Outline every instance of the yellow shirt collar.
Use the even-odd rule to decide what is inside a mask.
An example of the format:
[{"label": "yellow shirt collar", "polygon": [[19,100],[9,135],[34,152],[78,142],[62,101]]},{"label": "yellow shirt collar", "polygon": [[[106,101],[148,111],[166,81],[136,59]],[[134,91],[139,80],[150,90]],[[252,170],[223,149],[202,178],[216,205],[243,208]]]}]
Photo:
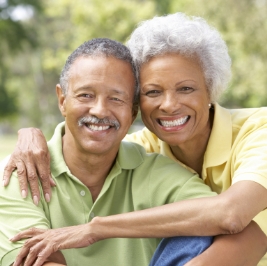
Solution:
[{"label": "yellow shirt collar", "polygon": [[232,124],[231,115],[229,111],[216,103],[214,106],[215,110],[213,125],[204,158],[203,170],[206,168],[222,164],[226,162],[229,158],[231,148],[232,138]]}]

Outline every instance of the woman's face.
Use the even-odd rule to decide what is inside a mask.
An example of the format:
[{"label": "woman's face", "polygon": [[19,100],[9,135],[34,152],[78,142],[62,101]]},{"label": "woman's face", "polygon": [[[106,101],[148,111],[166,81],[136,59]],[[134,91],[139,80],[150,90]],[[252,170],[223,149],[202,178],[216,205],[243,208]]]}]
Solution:
[{"label": "woman's face", "polygon": [[146,63],[142,65],[140,72],[140,81],[141,89],[140,104],[143,121],[147,128],[155,134],[162,140],[173,146],[185,144],[189,141],[197,141],[208,138],[210,132],[209,113],[209,105],[210,101],[204,78],[204,74],[197,60],[191,58],[187,58],[175,53],[155,57]]}]

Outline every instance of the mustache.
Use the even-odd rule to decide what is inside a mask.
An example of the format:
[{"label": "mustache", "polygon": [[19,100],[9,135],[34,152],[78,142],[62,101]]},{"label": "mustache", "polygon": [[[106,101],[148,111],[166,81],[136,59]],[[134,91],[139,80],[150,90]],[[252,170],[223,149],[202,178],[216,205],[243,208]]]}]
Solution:
[{"label": "mustache", "polygon": [[81,126],[85,124],[91,123],[96,124],[102,124],[115,127],[115,128],[117,131],[120,127],[120,123],[115,119],[110,119],[106,117],[102,119],[99,118],[95,116],[86,116],[88,117],[83,117],[78,120],[78,126]]}]

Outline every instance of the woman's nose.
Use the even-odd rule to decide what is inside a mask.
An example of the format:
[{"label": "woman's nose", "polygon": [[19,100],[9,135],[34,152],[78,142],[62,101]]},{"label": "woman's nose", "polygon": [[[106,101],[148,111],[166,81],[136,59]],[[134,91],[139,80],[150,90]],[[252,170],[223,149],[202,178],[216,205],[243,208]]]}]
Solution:
[{"label": "woman's nose", "polygon": [[165,112],[166,113],[175,113],[180,107],[180,103],[178,98],[177,95],[176,95],[172,93],[169,93],[162,96],[161,101],[159,108],[161,110]]}]

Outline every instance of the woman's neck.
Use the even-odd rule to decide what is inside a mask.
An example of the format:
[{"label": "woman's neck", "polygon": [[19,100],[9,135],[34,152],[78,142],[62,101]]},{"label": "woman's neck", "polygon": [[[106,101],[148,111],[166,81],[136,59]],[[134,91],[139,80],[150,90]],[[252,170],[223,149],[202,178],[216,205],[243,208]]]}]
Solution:
[{"label": "woman's neck", "polygon": [[170,146],[171,149],[173,154],[176,158],[177,159],[187,166],[191,168],[196,171],[199,175],[201,178],[202,173],[202,169],[204,160],[204,154],[205,154],[209,139],[212,127],[213,121],[213,113],[211,110],[210,115],[210,120],[206,130],[193,139],[190,140],[185,143],[180,144],[176,146]]}]

